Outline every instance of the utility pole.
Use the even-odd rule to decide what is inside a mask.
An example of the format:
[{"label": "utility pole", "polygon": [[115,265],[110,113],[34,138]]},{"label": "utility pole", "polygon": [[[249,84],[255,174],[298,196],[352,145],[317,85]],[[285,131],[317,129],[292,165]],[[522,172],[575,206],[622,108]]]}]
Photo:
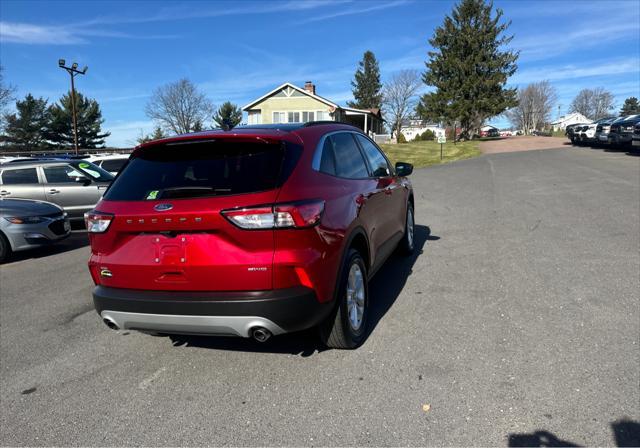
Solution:
[{"label": "utility pole", "polygon": [[78,70],[78,65],[75,61],[69,68],[65,64],[65,60],[60,58],[58,62],[60,68],[65,69],[69,73],[71,80],[71,92],[72,114],[73,125],[75,154],[78,155],[79,150],[78,145],[77,117],[75,98],[76,100],[74,79],[76,75],[80,74],[84,75],[89,67],[85,66],[82,71]]}]

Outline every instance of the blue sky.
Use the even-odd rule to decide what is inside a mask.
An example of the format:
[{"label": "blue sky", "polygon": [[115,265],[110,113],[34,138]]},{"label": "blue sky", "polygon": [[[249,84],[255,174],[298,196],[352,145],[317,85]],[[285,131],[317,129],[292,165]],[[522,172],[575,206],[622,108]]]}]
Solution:
[{"label": "blue sky", "polygon": [[[140,132],[149,132],[154,126],[144,114],[145,104],[154,88],[185,76],[197,84],[216,104],[229,100],[242,106],[286,81],[299,85],[310,79],[317,85],[317,93],[342,104],[351,98],[350,80],[364,50],[372,50],[379,59],[383,80],[402,68],[423,70],[430,36],[453,6],[453,2],[413,0],[365,1],[360,0],[257,2],[156,2],[152,1],[76,2],[37,2],[2,0],[0,7],[0,58],[6,81],[17,87],[19,98],[29,92],[55,101],[68,89],[69,77],[56,66],[59,58],[90,66],[87,75],[77,80],[78,89],[101,103],[105,129],[113,132],[107,143],[118,146],[131,146]],[[618,108],[628,96],[640,97],[640,1],[494,1],[512,22],[510,30],[515,36],[511,46],[520,50],[519,69],[509,84],[518,85],[548,79],[557,89],[563,114],[579,89],[603,86],[614,93]],[[503,127],[508,123],[498,118],[492,122]]]}]

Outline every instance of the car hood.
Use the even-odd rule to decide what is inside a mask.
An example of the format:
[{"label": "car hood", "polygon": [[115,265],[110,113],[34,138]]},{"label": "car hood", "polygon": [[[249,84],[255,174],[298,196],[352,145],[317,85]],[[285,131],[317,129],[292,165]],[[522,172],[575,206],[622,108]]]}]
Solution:
[{"label": "car hood", "polygon": [[39,201],[19,199],[0,199],[0,214],[5,215],[30,216],[45,215],[56,213],[60,213],[64,210],[57,205],[44,201]]}]

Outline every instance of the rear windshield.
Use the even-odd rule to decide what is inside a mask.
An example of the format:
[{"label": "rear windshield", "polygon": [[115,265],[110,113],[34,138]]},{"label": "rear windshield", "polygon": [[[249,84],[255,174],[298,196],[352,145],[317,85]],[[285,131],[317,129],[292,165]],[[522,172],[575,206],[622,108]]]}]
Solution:
[{"label": "rear windshield", "polygon": [[204,197],[229,195],[264,191],[278,187],[290,171],[291,163],[285,163],[285,159],[297,159],[298,155],[291,145],[256,142],[220,141],[209,141],[205,142],[187,142],[148,148],[131,160],[105,194],[105,199],[110,200],[136,201],[166,199]]}]

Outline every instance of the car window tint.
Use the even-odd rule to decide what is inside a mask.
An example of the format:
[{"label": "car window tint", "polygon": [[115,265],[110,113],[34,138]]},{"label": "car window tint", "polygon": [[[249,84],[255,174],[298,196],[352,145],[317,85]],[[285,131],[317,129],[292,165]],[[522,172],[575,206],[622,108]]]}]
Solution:
[{"label": "car window tint", "polygon": [[329,137],[333,146],[336,168],[336,174],[341,177],[350,178],[365,178],[369,176],[368,169],[360,151],[351,133],[342,133],[334,134]]},{"label": "car window tint", "polygon": [[2,178],[3,184],[7,185],[30,184],[37,184],[38,180],[36,168],[27,168],[23,169],[6,170],[2,172]]},{"label": "car window tint", "polygon": [[126,163],[127,159],[107,159],[109,160],[104,160],[100,165],[100,167],[107,171],[112,172],[116,172],[120,170],[125,163]]},{"label": "car window tint", "polygon": [[43,168],[47,182],[48,183],[75,183],[77,178],[84,178],[87,177],[71,166],[67,165],[61,166],[49,166]]},{"label": "car window tint", "polygon": [[320,164],[320,171],[324,173],[332,175],[336,175],[335,164],[335,158],[333,149],[333,145],[330,139],[326,138],[324,143],[322,153]]},{"label": "car window tint", "polygon": [[362,147],[371,167],[373,176],[376,177],[388,176],[391,174],[391,170],[387,161],[378,148],[369,140],[365,137],[360,135],[355,135]]},{"label": "car window tint", "polygon": [[123,200],[130,201],[220,196],[249,193],[271,190],[279,186],[292,170],[299,157],[300,152],[297,145],[278,143],[259,143],[243,141],[222,141],[180,142],[154,147],[139,152],[136,157],[132,158],[104,195],[106,200]]}]

